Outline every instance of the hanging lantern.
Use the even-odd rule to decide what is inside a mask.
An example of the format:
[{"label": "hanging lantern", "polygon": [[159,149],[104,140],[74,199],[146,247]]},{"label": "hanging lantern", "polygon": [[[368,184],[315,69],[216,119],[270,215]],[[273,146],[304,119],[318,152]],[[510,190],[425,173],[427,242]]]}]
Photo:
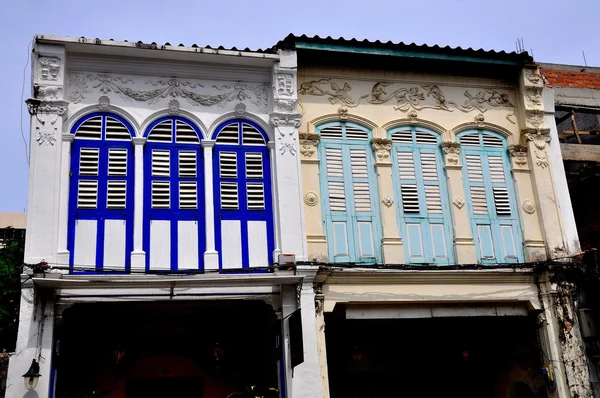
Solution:
[{"label": "hanging lantern", "polygon": [[39,372],[39,364],[34,358],[30,367],[28,371],[23,375],[25,388],[28,390],[34,390],[38,383],[40,375]]}]

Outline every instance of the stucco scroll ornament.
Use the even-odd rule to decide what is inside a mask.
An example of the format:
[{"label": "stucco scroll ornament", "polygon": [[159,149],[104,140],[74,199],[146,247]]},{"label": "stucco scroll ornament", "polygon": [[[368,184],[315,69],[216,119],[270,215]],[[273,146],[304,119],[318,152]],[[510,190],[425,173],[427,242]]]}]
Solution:
[{"label": "stucco scroll ornament", "polygon": [[476,110],[484,114],[490,107],[503,107],[511,109],[511,112],[505,117],[508,121],[514,124],[517,122],[513,118],[517,107],[510,101],[508,94],[499,92],[495,90],[490,90],[486,89],[477,93],[478,94],[472,95],[467,89],[463,95],[467,98],[464,103],[460,105],[454,102],[447,102],[461,111],[467,113]]},{"label": "stucco scroll ornament", "polygon": [[320,138],[319,134],[313,133],[299,133],[300,150],[301,154],[307,157],[311,157],[315,152]]},{"label": "stucco scroll ornament", "polygon": [[548,161],[547,157],[543,152],[541,156],[540,155],[537,151],[535,151],[536,159],[536,163],[539,167],[544,168],[548,166]]},{"label": "stucco scroll ornament", "polygon": [[313,192],[309,192],[305,194],[304,199],[305,204],[312,207],[312,206],[316,206],[318,203],[319,202],[317,194]]},{"label": "stucco scroll ornament", "polygon": [[378,161],[387,161],[390,157],[390,153],[392,145],[392,141],[390,139],[380,138],[374,138],[370,140]]},{"label": "stucco scroll ornament", "polygon": [[529,200],[525,200],[523,203],[522,207],[524,212],[528,214],[532,214],[535,212],[536,208],[536,207],[533,201]]},{"label": "stucco scroll ornament", "polygon": [[441,144],[443,151],[446,156],[446,160],[449,165],[458,165],[460,150],[460,143],[452,142],[444,142]]},{"label": "stucco scroll ornament", "polygon": [[47,81],[57,81],[59,76],[60,70],[60,58],[56,57],[39,57],[40,71],[40,80]]},{"label": "stucco scroll ornament", "polygon": [[67,112],[68,106],[68,102],[62,100],[48,101],[42,101],[37,99],[29,98],[26,102],[30,115],[35,116],[38,121],[41,125],[45,125],[46,121],[39,116],[42,114],[49,114],[54,116],[50,121],[51,124],[54,125],[58,119],[59,116],[63,116]]},{"label": "stucco scroll ornament", "polygon": [[524,134],[528,141],[532,141],[537,149],[542,150],[547,146],[545,145],[551,141],[550,129],[535,129],[537,130],[529,131]]},{"label": "stucco scroll ornament", "polygon": [[382,199],[382,203],[387,207],[391,207],[394,203],[394,200],[389,196],[387,196]]},{"label": "stucco scroll ornament", "polygon": [[453,200],[453,204],[459,209],[460,209],[464,206],[465,202],[464,199],[458,197]]},{"label": "stucco scroll ornament", "polygon": [[522,167],[526,166],[528,161],[527,158],[527,146],[523,145],[511,145],[509,148],[509,152],[510,154],[513,158],[516,165]]}]

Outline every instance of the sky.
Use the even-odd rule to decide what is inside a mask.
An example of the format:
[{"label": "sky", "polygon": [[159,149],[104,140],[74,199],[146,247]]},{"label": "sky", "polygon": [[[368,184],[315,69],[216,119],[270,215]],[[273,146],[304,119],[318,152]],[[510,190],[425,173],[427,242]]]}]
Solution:
[{"label": "sky", "polygon": [[31,95],[30,81],[29,46],[35,34],[50,34],[54,35],[177,44],[193,44],[257,49],[270,47],[290,33],[387,41],[433,45],[444,45],[511,51],[516,49],[516,38],[523,38],[525,50],[532,50],[535,61],[579,65],[584,65],[583,50],[589,66],[600,66],[600,37],[597,20],[600,10],[600,0],[386,0],[348,0],[342,1],[320,0],[287,1],[195,0],[105,0],[101,1],[69,0],[1,0],[0,35],[3,39],[0,62],[0,142],[0,211],[26,211],[28,169],[25,147],[29,145],[29,116],[23,101]]}]

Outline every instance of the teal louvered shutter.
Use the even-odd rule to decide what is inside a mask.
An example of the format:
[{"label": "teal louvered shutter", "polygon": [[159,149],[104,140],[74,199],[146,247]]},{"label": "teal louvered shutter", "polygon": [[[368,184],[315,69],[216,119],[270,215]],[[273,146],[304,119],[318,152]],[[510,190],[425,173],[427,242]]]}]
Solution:
[{"label": "teal louvered shutter", "polygon": [[373,263],[380,261],[380,218],[376,200],[377,194],[369,131],[362,127],[349,123],[331,123],[318,128],[321,135],[321,184],[324,197],[323,204],[330,260],[334,262]]},{"label": "teal louvered shutter", "polygon": [[515,204],[514,187],[511,179],[510,166],[504,139],[490,132],[476,131],[469,131],[460,135],[461,150],[463,161],[464,178],[465,182],[471,221],[472,232],[477,246],[479,260],[482,264],[515,263],[523,261],[521,232]]},{"label": "teal louvered shutter", "polygon": [[439,143],[439,136],[427,130],[415,127],[400,127],[389,132],[393,145],[394,185],[398,208],[398,224],[405,248],[407,263],[428,263],[446,265],[454,263],[452,229],[447,189]]}]

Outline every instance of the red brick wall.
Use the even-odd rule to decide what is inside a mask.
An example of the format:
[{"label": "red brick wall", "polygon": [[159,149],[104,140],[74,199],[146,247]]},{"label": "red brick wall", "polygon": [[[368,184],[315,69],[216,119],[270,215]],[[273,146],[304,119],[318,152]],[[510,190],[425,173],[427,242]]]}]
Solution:
[{"label": "red brick wall", "polygon": [[600,89],[600,73],[581,72],[564,70],[545,69],[541,67],[541,73],[546,79],[546,85],[549,87],[568,87],[581,88]]}]

